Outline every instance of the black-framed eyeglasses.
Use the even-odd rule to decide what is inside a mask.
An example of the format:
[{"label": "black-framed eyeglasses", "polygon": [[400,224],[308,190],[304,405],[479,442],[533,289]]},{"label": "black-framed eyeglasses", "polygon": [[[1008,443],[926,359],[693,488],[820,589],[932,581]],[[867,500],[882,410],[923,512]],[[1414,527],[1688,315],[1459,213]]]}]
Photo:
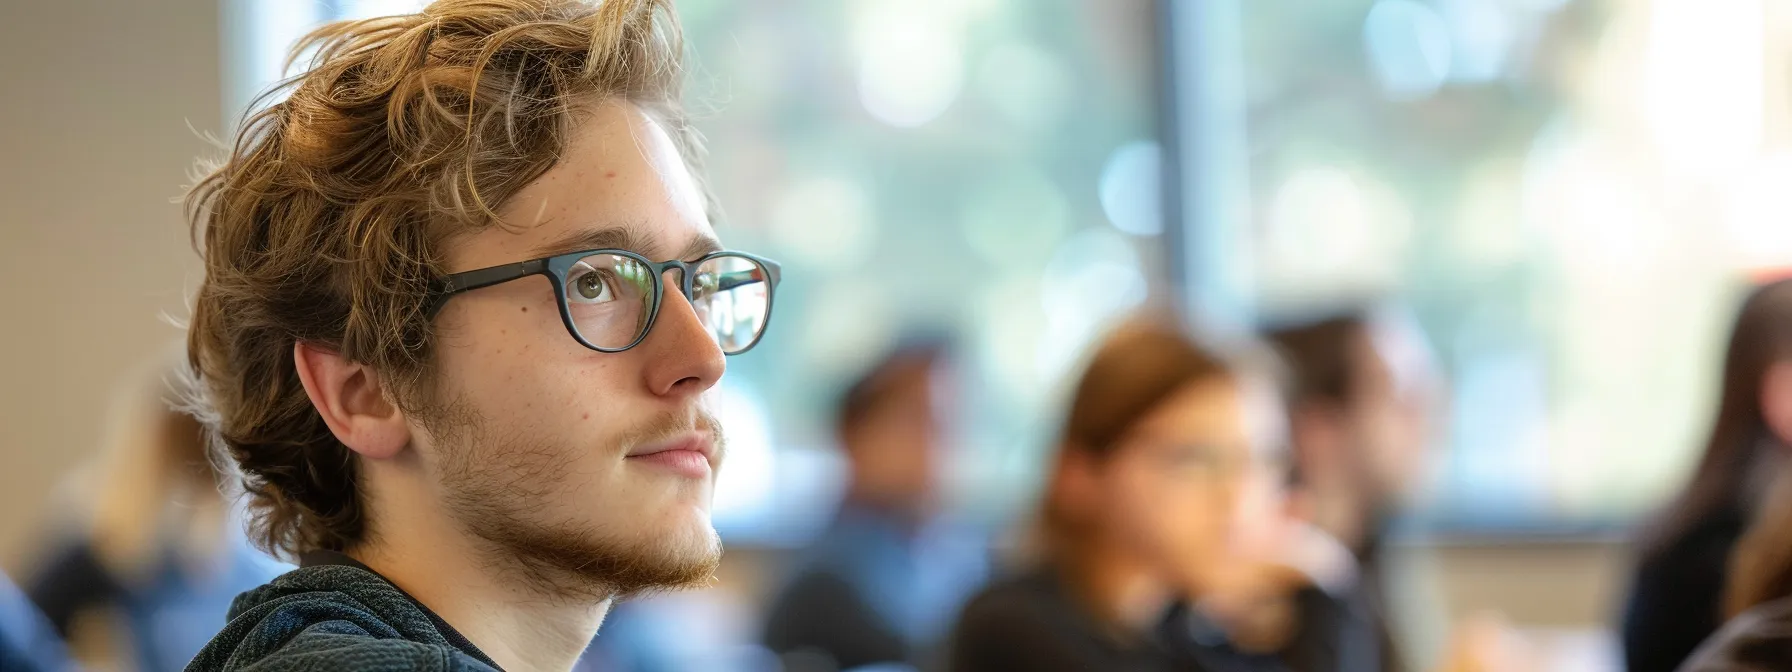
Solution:
[{"label": "black-framed eyeglasses", "polygon": [[652,328],[662,305],[665,272],[676,268],[680,273],[679,291],[687,298],[702,323],[726,355],[739,354],[751,349],[760,339],[769,320],[781,269],[775,261],[736,251],[718,251],[691,262],[679,260],[653,262],[635,252],[599,248],[451,274],[433,295],[426,312],[431,319],[457,294],[535,275],[550,276],[563,323],[574,338],[587,348],[608,353],[620,352],[638,345]]}]

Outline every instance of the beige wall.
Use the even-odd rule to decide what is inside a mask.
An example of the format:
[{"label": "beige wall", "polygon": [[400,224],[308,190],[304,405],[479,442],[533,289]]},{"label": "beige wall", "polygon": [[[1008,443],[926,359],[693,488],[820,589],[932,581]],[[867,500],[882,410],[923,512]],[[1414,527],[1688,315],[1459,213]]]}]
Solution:
[{"label": "beige wall", "polygon": [[16,569],[29,555],[31,535],[40,529],[49,490],[68,469],[95,449],[102,414],[118,375],[177,340],[180,333],[162,317],[184,315],[183,297],[198,273],[176,203],[192,160],[207,147],[189,128],[215,132],[221,124],[219,0],[53,0],[0,0],[0,465],[0,566]]}]

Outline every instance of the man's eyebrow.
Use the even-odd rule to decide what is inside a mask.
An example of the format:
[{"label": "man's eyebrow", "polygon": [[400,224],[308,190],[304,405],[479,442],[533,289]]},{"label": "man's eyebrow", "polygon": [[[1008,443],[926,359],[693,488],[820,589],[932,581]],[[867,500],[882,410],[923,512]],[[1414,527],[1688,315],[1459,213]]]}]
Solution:
[{"label": "man's eyebrow", "polygon": [[620,249],[640,253],[649,252],[652,246],[651,241],[639,235],[635,227],[629,226],[613,226],[599,229],[587,229],[572,231],[536,248],[532,254],[537,258],[553,256],[575,252],[598,249]]},{"label": "man's eyebrow", "polygon": [[[659,246],[653,237],[640,235],[636,226],[614,226],[606,228],[573,231],[536,248],[532,254],[537,258],[597,249],[621,249],[650,257],[659,252]],[[692,238],[677,258],[683,260],[691,260],[722,249],[718,240],[711,235],[699,235]],[[654,261],[664,261],[655,257]]]},{"label": "man's eyebrow", "polygon": [[723,249],[721,243],[713,236],[701,234],[692,238],[678,258],[682,260],[692,260]]}]

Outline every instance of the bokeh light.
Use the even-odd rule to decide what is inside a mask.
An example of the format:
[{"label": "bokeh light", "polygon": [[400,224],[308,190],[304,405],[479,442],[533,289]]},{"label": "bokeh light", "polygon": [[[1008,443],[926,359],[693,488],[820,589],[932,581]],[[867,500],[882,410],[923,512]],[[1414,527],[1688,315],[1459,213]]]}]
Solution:
[{"label": "bokeh light", "polygon": [[1687,172],[1699,177],[1724,178],[1755,152],[1762,140],[1765,54],[1763,49],[1762,0],[1653,0],[1645,69],[1644,110],[1655,141],[1663,153],[1667,170]]},{"label": "bokeh light", "polygon": [[1792,152],[1781,151],[1761,158],[1737,182],[1728,207],[1728,234],[1735,265],[1745,268],[1766,268],[1792,265]]},{"label": "bokeh light", "polygon": [[1139,236],[1155,236],[1162,232],[1161,197],[1161,177],[1162,151],[1154,141],[1135,141],[1117,148],[1108,158],[1102,170],[1099,185],[1100,202],[1109,222],[1120,231]]},{"label": "bokeh light", "polygon": [[769,224],[773,241],[793,259],[823,270],[836,271],[860,266],[865,262],[876,236],[875,223],[872,218],[875,206],[867,189],[841,172],[796,180],[781,190],[772,205]]},{"label": "bokeh light", "polygon": [[964,74],[962,31],[955,13],[941,9],[940,3],[891,0],[870,0],[865,2],[854,25],[854,39],[858,61],[858,89],[861,103],[874,118],[894,126],[911,127],[927,123],[942,114],[958,97],[962,89]]},{"label": "bokeh light", "polygon": [[1072,95],[1070,77],[1058,57],[1034,44],[1012,39],[990,47],[985,53],[977,67],[974,92],[987,105],[996,111],[1005,120],[1031,132],[1043,132],[1061,125],[1069,107],[1069,100]]},{"label": "bokeh light", "polygon": [[[1401,257],[1412,231],[1412,215],[1395,190],[1365,173],[1338,166],[1318,165],[1293,171],[1273,192],[1260,251],[1267,277],[1305,287],[1324,286],[1343,294],[1381,290],[1395,284]],[[1277,291],[1273,282],[1266,291]]]},{"label": "bokeh light", "polygon": [[985,262],[1004,269],[1036,268],[1070,230],[1070,208],[1061,189],[1041,170],[1031,165],[1019,165],[993,174],[968,195],[960,213],[960,222],[965,242]]},{"label": "bokeh light", "polygon": [[1372,71],[1389,97],[1398,100],[1409,100],[1427,97],[1437,91],[1450,75],[1453,55],[1448,25],[1442,16],[1430,6],[1413,0],[1379,0],[1368,13],[1363,25],[1362,34]]},{"label": "bokeh light", "polygon": [[1066,375],[1091,341],[1113,325],[1117,318],[1143,303],[1147,297],[1148,290],[1138,253],[1130,241],[1112,229],[1091,227],[1078,231],[1058,246],[1045,268],[1041,286],[1040,299],[1046,320],[1046,331],[1042,335],[1035,363],[1041,379],[1056,380]]}]

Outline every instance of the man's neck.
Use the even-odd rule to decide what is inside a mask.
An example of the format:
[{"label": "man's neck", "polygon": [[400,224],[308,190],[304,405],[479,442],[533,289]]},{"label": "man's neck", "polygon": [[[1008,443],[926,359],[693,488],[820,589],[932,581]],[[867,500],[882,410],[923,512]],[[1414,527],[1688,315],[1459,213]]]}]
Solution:
[{"label": "man's neck", "polygon": [[570,669],[595,635],[610,606],[611,600],[563,599],[541,595],[537,589],[515,583],[513,571],[443,519],[432,515],[411,515],[388,509],[373,541],[347,553],[396,585],[443,619],[508,672],[564,671]]}]

